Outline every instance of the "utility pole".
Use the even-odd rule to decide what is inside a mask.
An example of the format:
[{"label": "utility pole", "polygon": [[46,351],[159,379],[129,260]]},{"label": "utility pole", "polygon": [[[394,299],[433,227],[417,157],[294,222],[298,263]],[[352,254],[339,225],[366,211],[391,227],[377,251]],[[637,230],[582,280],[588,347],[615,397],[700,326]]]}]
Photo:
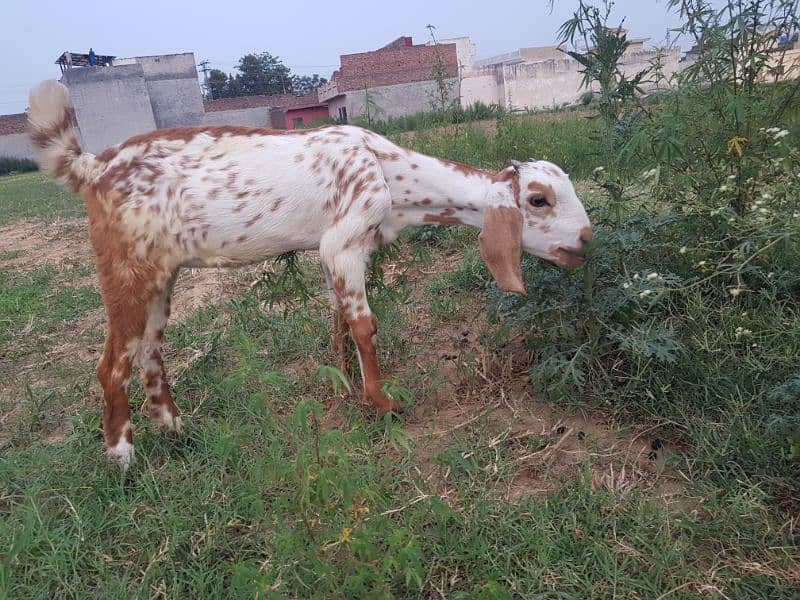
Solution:
[{"label": "utility pole", "polygon": [[211,91],[209,87],[208,79],[209,67],[210,62],[206,59],[199,63],[198,64],[199,69],[203,74],[203,82],[204,96],[210,98],[211,96]]}]

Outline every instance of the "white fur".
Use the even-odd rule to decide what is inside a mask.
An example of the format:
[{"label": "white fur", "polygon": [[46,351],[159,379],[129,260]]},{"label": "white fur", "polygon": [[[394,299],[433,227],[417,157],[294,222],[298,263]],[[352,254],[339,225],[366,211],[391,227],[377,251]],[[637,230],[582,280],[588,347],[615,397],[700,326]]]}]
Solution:
[{"label": "white fur", "polygon": [[133,445],[127,441],[127,435],[131,428],[130,422],[126,422],[123,426],[119,440],[115,446],[107,448],[107,457],[110,462],[119,465],[123,471],[127,471],[130,466],[135,460],[135,450]]}]

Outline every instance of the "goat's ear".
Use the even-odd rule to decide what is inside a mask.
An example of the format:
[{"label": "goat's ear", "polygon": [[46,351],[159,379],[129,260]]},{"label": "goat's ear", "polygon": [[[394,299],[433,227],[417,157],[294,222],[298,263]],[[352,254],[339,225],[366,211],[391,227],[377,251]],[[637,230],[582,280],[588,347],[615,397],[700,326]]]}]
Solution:
[{"label": "goat's ear", "polygon": [[507,292],[512,292],[525,296],[526,293],[522,277],[520,260],[521,256],[521,242],[523,219],[521,212],[515,207],[502,206],[496,207],[489,207],[485,209],[483,227],[478,239],[482,258],[501,289]]}]

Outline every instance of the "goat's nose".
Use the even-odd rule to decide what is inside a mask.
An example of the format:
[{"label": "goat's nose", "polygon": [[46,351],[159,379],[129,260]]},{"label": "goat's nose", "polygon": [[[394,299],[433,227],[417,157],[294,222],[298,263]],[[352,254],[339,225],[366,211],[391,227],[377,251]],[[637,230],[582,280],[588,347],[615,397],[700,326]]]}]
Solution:
[{"label": "goat's nose", "polygon": [[580,239],[583,244],[586,245],[592,240],[593,236],[593,232],[591,227],[587,226],[582,229],[580,233]]}]

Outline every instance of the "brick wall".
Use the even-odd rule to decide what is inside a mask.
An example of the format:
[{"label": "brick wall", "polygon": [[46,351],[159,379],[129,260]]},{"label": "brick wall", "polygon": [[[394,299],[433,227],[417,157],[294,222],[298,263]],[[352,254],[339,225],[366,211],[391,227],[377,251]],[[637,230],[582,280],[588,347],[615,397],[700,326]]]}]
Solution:
[{"label": "brick wall", "polygon": [[303,96],[297,96],[290,94],[285,94],[262,96],[244,96],[203,101],[205,112],[237,110],[261,107],[268,107],[285,108],[289,106],[296,107],[301,107],[315,105],[319,103],[317,92],[313,92]]},{"label": "brick wall", "polygon": [[402,46],[399,40],[386,48],[375,51],[340,56],[341,67],[335,74],[336,87],[339,93],[350,90],[356,90],[368,87],[391,85],[431,80],[437,52],[441,52],[448,77],[458,77],[457,49],[455,44],[441,44],[437,46],[418,45],[414,46]]},{"label": "brick wall", "polygon": [[27,131],[27,113],[16,113],[18,114],[0,115],[0,135],[6,135],[26,133]]}]

